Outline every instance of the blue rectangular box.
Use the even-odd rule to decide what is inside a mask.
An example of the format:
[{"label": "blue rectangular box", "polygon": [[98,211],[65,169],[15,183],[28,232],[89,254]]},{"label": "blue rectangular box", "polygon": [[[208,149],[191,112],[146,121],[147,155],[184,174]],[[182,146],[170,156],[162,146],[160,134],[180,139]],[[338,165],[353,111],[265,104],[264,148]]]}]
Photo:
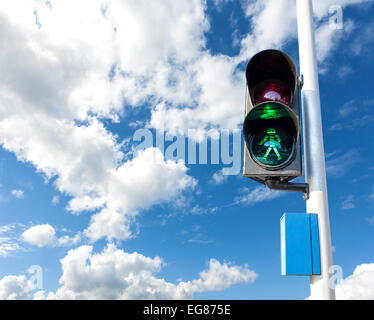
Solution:
[{"label": "blue rectangular box", "polygon": [[320,275],[320,255],[319,240],[318,219],[318,215],[314,214],[298,213],[285,213],[281,219],[281,275]]}]

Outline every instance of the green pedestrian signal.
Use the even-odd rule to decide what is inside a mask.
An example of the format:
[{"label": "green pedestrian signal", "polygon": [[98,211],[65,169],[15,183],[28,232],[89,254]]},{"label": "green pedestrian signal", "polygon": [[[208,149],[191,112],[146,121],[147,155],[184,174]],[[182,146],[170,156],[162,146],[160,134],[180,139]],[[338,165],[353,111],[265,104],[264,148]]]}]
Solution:
[{"label": "green pedestrian signal", "polygon": [[[293,150],[293,145],[294,139],[287,134],[284,130],[278,129],[270,128],[266,130],[266,133],[260,131],[252,137],[250,144],[250,149],[253,159],[263,166],[276,167],[280,166],[289,161],[292,156]],[[259,143],[258,141],[263,135],[264,137]],[[282,140],[281,135],[283,138]]]},{"label": "green pedestrian signal", "polygon": [[302,175],[300,133],[299,80],[295,63],[289,56],[279,50],[265,50],[257,54],[249,61],[246,72],[247,87],[246,98],[246,110],[243,128],[243,133],[245,144],[243,158],[243,175],[265,184],[270,180],[284,183]]},{"label": "green pedestrian signal", "polygon": [[244,137],[248,147],[248,151],[252,159],[259,166],[272,170],[282,167],[292,160],[295,152],[296,127],[295,123],[296,119],[288,108],[277,102],[267,102],[261,104],[253,109],[248,115],[245,120]]},{"label": "green pedestrian signal", "polygon": [[277,158],[278,161],[282,159],[282,157],[280,154],[278,149],[282,149],[281,142],[282,140],[278,134],[276,134],[276,130],[273,128],[269,128],[271,129],[268,129],[265,136],[263,140],[262,140],[257,144],[260,146],[264,145],[264,146],[268,147],[265,154],[262,158],[260,158],[256,155],[258,159],[268,160],[268,156],[272,150],[276,154]]},{"label": "green pedestrian signal", "polygon": [[263,158],[263,159],[267,160],[268,157],[270,152],[273,151],[277,156],[277,160],[281,160],[282,158],[278,150],[282,148],[281,146],[281,142],[282,140],[274,128],[268,128],[264,139],[259,142],[258,145],[262,146],[263,145],[267,147],[269,147],[268,148]]}]

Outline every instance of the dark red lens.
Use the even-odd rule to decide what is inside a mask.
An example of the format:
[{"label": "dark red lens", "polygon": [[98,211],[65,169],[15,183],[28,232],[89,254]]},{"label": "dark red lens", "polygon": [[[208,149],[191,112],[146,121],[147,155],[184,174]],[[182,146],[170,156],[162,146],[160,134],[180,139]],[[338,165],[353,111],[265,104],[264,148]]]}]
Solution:
[{"label": "dark red lens", "polygon": [[287,105],[291,103],[292,93],[290,87],[285,83],[281,81],[275,80],[269,80],[261,83],[254,88],[253,93],[253,99],[255,105],[259,104],[263,102],[272,101],[276,101],[281,102]]}]

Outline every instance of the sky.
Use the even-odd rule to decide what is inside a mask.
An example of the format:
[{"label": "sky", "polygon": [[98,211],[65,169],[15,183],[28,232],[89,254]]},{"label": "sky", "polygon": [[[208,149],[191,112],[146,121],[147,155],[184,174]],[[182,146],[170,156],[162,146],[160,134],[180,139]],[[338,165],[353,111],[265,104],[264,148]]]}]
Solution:
[{"label": "sky", "polygon": [[[295,0],[270,1],[260,0],[160,0],[156,1],[114,0],[22,0],[22,7],[15,1],[1,0],[0,12],[0,299],[305,299],[309,297],[309,277],[281,277],[280,252],[280,219],[284,212],[306,212],[302,194],[271,191],[260,184],[241,175],[242,140],[241,133],[245,103],[245,68],[250,58],[260,50],[279,49],[289,54],[299,67]],[[374,106],[373,90],[374,8],[372,0],[314,0],[314,7],[333,257],[336,273],[338,299],[374,299],[374,144],[373,140]],[[193,147],[205,145],[207,150],[191,154]]]}]

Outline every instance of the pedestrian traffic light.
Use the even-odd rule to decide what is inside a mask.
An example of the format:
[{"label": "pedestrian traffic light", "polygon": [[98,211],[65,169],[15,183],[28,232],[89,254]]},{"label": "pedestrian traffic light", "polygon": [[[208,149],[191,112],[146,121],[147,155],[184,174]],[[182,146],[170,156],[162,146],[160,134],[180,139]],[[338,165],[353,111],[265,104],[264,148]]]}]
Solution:
[{"label": "pedestrian traffic light", "polygon": [[269,186],[268,181],[280,183],[286,183],[302,174],[301,139],[300,134],[300,85],[295,62],[286,54],[277,50],[266,50],[258,53],[249,61],[246,71],[246,106],[243,133],[245,143],[243,161],[243,175]]}]

